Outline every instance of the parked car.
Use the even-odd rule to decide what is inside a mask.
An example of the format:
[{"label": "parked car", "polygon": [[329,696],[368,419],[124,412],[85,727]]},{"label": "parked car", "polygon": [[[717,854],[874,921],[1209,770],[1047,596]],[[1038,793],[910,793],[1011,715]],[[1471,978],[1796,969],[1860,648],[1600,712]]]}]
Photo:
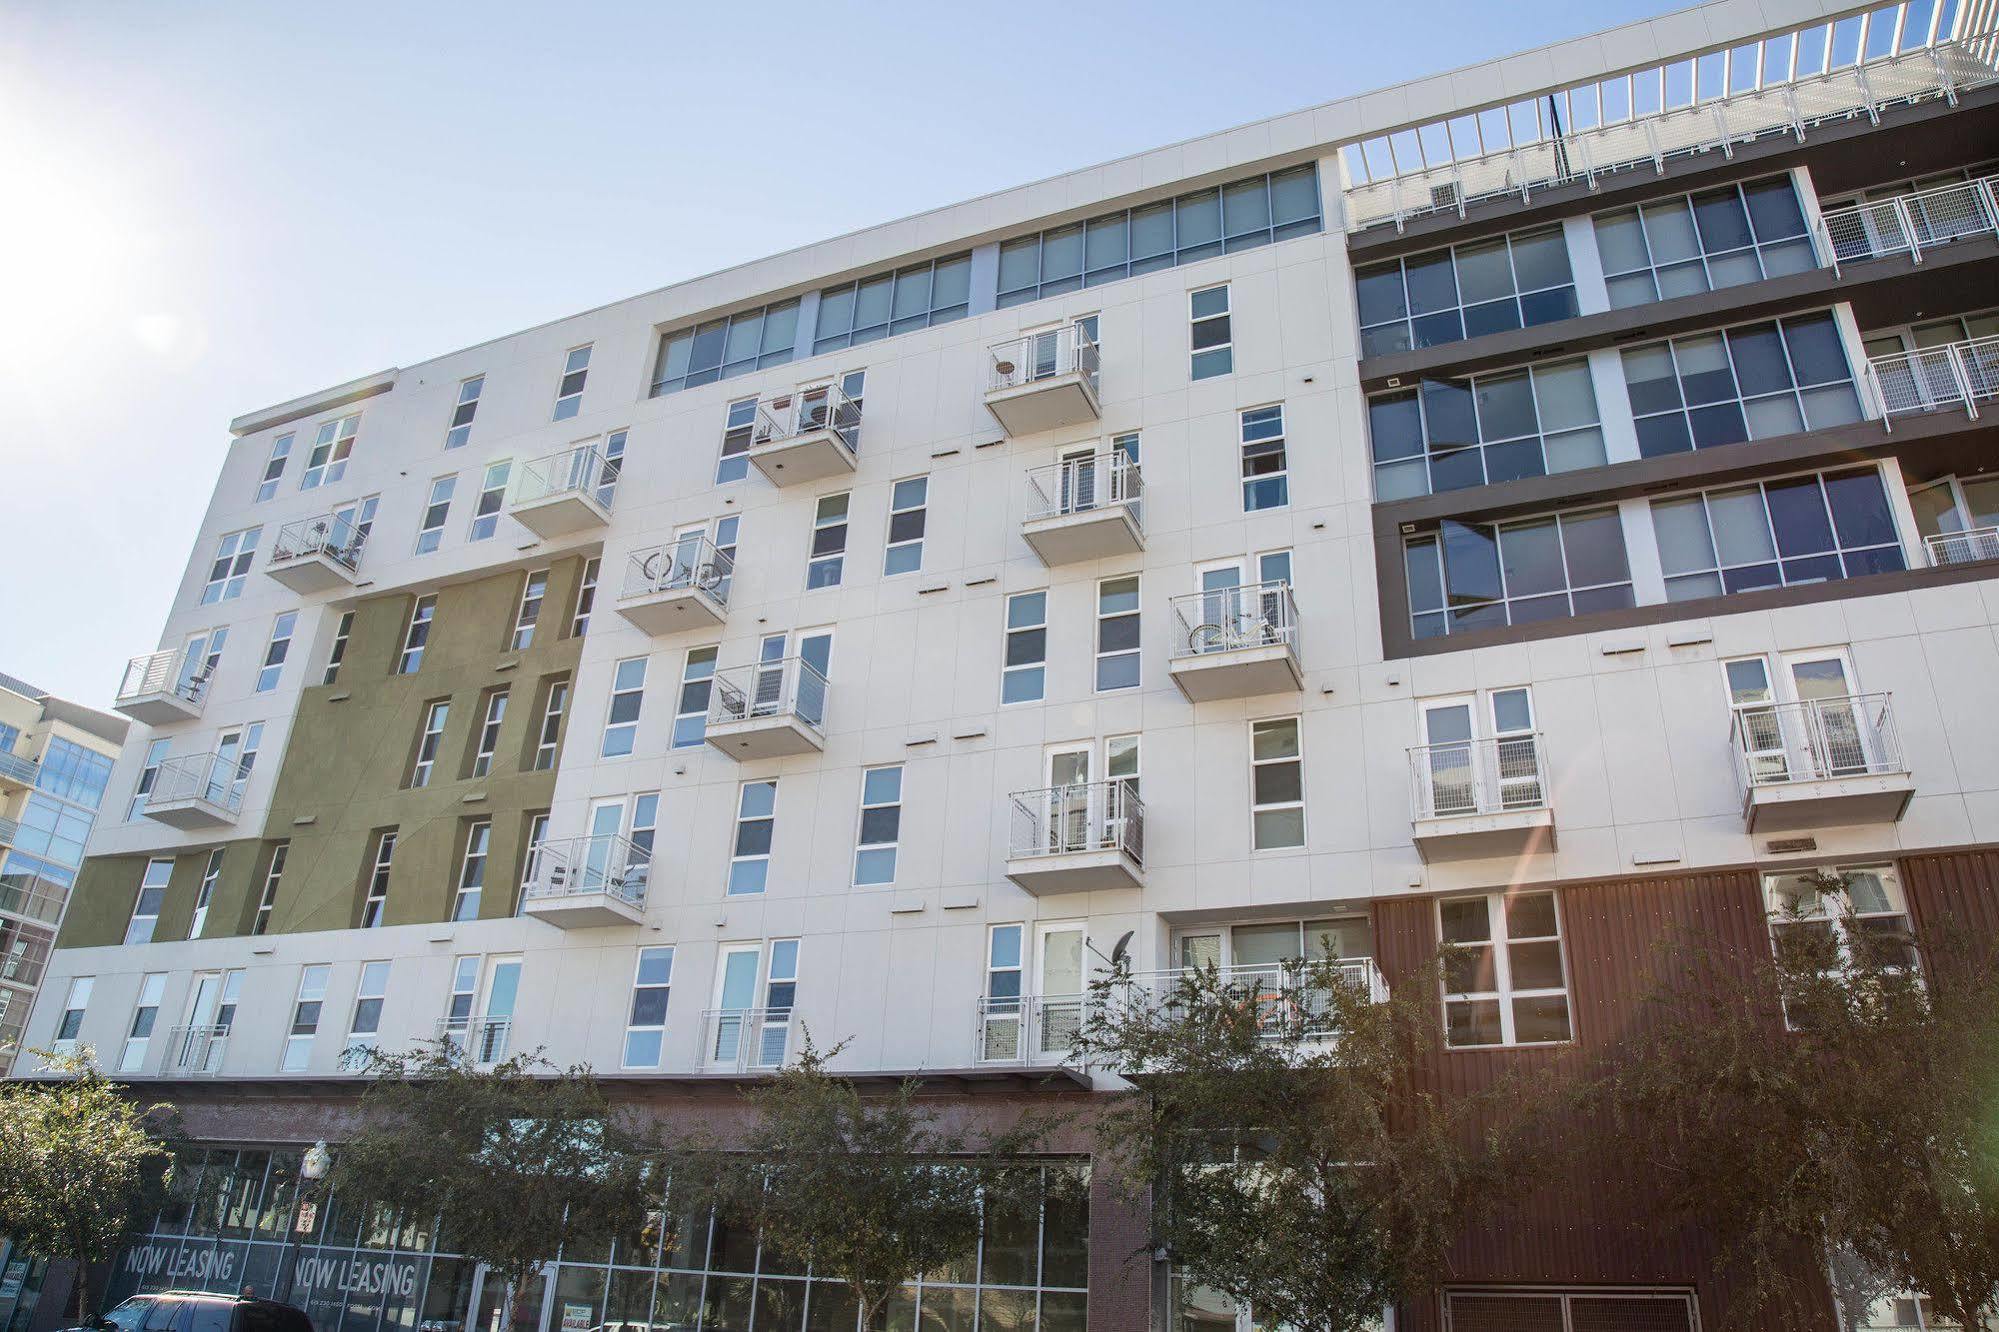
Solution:
[{"label": "parked car", "polygon": [[197,1291],[167,1291],[132,1296],[87,1324],[63,1332],[313,1332],[313,1324],[302,1310],[277,1301]]}]

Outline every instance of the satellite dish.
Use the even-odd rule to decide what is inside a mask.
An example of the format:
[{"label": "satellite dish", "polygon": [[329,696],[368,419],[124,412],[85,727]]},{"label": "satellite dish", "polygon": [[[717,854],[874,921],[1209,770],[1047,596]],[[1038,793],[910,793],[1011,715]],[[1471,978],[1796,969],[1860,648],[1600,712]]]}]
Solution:
[{"label": "satellite dish", "polygon": [[1111,962],[1114,967],[1123,963],[1128,957],[1129,947],[1135,932],[1131,930],[1127,930],[1114,945],[1111,954]]}]

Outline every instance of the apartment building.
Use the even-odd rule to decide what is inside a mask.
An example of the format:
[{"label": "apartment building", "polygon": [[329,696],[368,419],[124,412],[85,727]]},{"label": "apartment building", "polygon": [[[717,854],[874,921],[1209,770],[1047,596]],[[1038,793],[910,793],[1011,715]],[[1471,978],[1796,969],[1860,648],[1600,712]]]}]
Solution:
[{"label": "apartment building", "polygon": [[[1615,1044],[1657,938],[1697,926],[1754,951],[1805,871],[1835,865],[1866,887],[1830,927],[1988,917],[1999,894],[1998,314],[1999,12],[1963,1],[1716,3],[1201,138],[816,244],[241,416],[158,647],[130,663],[117,708],[135,720],[27,1036],[37,1046],[90,1045],[107,1068],[177,1102],[208,1151],[195,1203],[157,1218],[117,1262],[111,1287],[270,1284],[290,1214],[280,1166],[352,1106],[356,1052],[442,1036],[482,1063],[526,1049],[592,1065],[629,1104],[727,1118],[725,1091],[784,1063],[808,1029],[857,1077],[915,1076],[974,1111],[1089,1103],[1108,1084],[1067,1058],[1086,986],[1115,957],[1149,977],[1207,961],[1251,975],[1331,942],[1356,982],[1385,993],[1443,942],[1483,952],[1480,989],[1438,996],[1445,1046],[1425,1075],[1445,1092]],[[1382,1316],[1396,1330],[1696,1328],[1727,1308],[1700,1236],[1646,1234],[1581,1180],[1553,1180],[1455,1253],[1452,1284]],[[1252,1317],[1143,1256],[1144,1220],[1095,1174],[1084,1207],[1050,1204],[908,1298],[925,1327],[1245,1328]],[[695,1220],[672,1251],[563,1254],[543,1283],[545,1326],[851,1327],[835,1289]],[[498,1298],[480,1269],[335,1200],[313,1219],[298,1295],[328,1327],[455,1326],[491,1321]],[[1079,1127],[1040,1168],[1089,1172],[1091,1143]],[[1880,1326],[1922,1326],[1914,1293],[1878,1308]]]}]

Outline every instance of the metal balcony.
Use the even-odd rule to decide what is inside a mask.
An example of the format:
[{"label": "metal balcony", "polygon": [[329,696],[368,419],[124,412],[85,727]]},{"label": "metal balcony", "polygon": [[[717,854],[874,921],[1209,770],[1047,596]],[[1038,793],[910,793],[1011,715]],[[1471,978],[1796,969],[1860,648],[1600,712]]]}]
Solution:
[{"label": "metal balcony", "polygon": [[1731,720],[1730,736],[1747,828],[1751,833],[1899,821],[1912,798],[1915,785],[1899,741],[1890,695],[1881,693],[1739,707]]},{"label": "metal balcony", "polygon": [[1144,550],[1142,475],[1138,463],[1124,453],[1114,451],[1031,469],[1026,475],[1026,502],[1021,535],[1048,567],[1137,553]]},{"label": "metal balcony", "polygon": [[687,535],[663,545],[633,552],[627,559],[623,584],[616,610],[624,618],[647,633],[658,637],[688,628],[711,628],[725,621],[733,572],[733,557],[717,549],[705,536]]},{"label": "metal balcony", "polygon": [[177,828],[195,830],[232,826],[237,820],[250,770],[221,754],[210,753],[169,759],[161,763],[143,809],[145,816]]},{"label": "metal balcony", "polygon": [[1940,568],[1963,564],[1999,559],[1999,527],[1982,527],[1964,531],[1934,534],[1924,538],[1930,566]]},{"label": "metal balcony", "polygon": [[1549,775],[1544,740],[1538,732],[1501,737],[1418,746],[1408,750],[1412,784],[1412,838],[1422,859],[1427,863],[1501,856],[1516,857],[1554,850],[1556,836],[1549,796]]},{"label": "metal balcony", "polygon": [[1864,371],[1887,428],[1891,431],[1894,416],[1939,410],[1962,410],[1973,420],[1979,416],[1980,406],[1999,398],[1999,337],[1988,337],[1871,358]]},{"label": "metal balcony", "polygon": [[511,1019],[507,1017],[486,1016],[439,1019],[435,1029],[437,1039],[447,1042],[457,1054],[476,1065],[487,1066],[501,1062],[507,1057],[511,1033]]},{"label": "metal balcony", "polygon": [[1995,185],[1999,177],[1987,176],[1956,184],[1828,211],[1817,222],[1821,253],[1830,257],[1836,273],[1840,265],[1905,254],[1919,265],[1927,252],[1960,240],[1999,233],[1999,201],[1995,201]]},{"label": "metal balcony", "polygon": [[1056,329],[1025,335],[990,347],[990,382],[984,400],[1009,438],[1100,420],[1099,383],[1099,347],[1081,325],[1071,324]]},{"label": "metal balcony", "polygon": [[281,584],[298,593],[310,595],[356,584],[358,566],[370,529],[358,523],[351,512],[322,514],[288,523],[280,529],[266,565],[266,572]]},{"label": "metal balcony", "polygon": [[1010,799],[1011,817],[1006,875],[1016,886],[1036,895],[1143,887],[1143,805],[1131,780],[1121,779],[1014,793]]},{"label": "metal balcony", "polygon": [[782,1068],[789,1058],[794,1009],[786,1008],[711,1009],[703,1013],[702,1069],[711,1072],[770,1072]]},{"label": "metal balcony", "polygon": [[1085,1015],[1088,996],[1083,994],[981,998],[977,1003],[974,1054],[975,1062],[1000,1064],[1059,1063],[1069,1056]]},{"label": "metal balcony", "polygon": [[706,739],[718,750],[742,761],[824,751],[827,684],[825,678],[803,658],[786,659],[718,670],[714,676],[706,722]]},{"label": "metal balcony", "polygon": [[640,924],[643,918],[652,858],[650,852],[617,835],[598,835],[542,842],[530,849],[519,913],[566,929]]},{"label": "metal balcony", "polygon": [[202,714],[209,677],[207,666],[191,669],[180,650],[168,650],[130,659],[113,706],[116,710],[136,720],[155,726],[198,718]]},{"label": "metal balcony", "polygon": [[177,1026],[169,1034],[164,1055],[157,1073],[163,1078],[210,1077],[220,1075],[226,1054],[231,1028],[227,1025]]},{"label": "metal balcony", "polygon": [[747,458],[773,485],[786,486],[852,473],[856,467],[862,409],[835,384],[796,390],[761,401],[757,406]]},{"label": "metal balcony", "polygon": [[609,521],[611,498],[620,466],[607,461],[594,445],[581,445],[525,463],[509,512],[516,520],[543,539],[557,539],[604,526]]},{"label": "metal balcony", "polygon": [[0,796],[34,788],[39,772],[39,761],[0,748]]},{"label": "metal balcony", "polygon": [[1290,585],[1283,580],[1201,592],[1174,598],[1171,603],[1174,636],[1169,667],[1171,677],[1190,701],[1197,702],[1292,692],[1302,689],[1302,672],[1297,653],[1297,615]]}]

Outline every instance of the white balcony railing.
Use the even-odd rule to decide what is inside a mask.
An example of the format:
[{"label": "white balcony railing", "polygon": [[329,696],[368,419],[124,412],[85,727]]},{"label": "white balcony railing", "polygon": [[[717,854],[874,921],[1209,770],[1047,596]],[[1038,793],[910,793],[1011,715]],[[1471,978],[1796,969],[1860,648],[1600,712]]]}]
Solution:
[{"label": "white balcony railing", "polygon": [[1738,707],[1732,718],[1730,740],[1744,790],[1787,783],[1907,772],[1889,694],[1881,693]]},{"label": "white balcony railing", "polygon": [[352,512],[321,514],[287,523],[280,528],[269,558],[269,564],[274,567],[299,559],[321,555],[352,573],[357,569],[370,529],[358,522]]},{"label": "white balcony railing", "polygon": [[[1388,984],[1372,958],[1350,958],[1331,962],[1330,975],[1299,960],[1270,963],[1239,964],[1217,968],[1216,986],[1224,1000],[1252,1007],[1268,1036],[1275,1037],[1296,1023],[1308,1037],[1330,1037],[1337,1034],[1327,984],[1344,985],[1374,1004],[1388,1001]],[[1175,997],[1190,972],[1182,969],[1132,973],[1129,982],[1170,1013],[1179,1007]]]},{"label": "white balcony railing", "polygon": [[35,785],[39,772],[39,764],[36,760],[0,748],[0,778],[25,787]]},{"label": "white balcony railing", "polygon": [[507,1056],[511,1032],[511,1018],[497,1016],[441,1018],[436,1027],[437,1038],[445,1041],[461,1056],[478,1065],[490,1065],[503,1061]]},{"label": "white balcony railing", "polygon": [[627,561],[622,591],[624,598],[640,598],[673,591],[696,590],[710,597],[718,605],[726,608],[733,572],[733,557],[717,548],[704,535],[688,534],[666,544],[632,552]]},{"label": "white balcony railing", "polygon": [[1940,567],[1999,559],[1999,527],[1988,526],[1962,531],[1935,534],[1924,538],[1931,567]]},{"label": "white balcony railing", "polygon": [[1836,271],[1839,264],[1905,254],[1919,264],[1925,252],[1952,242],[1999,231],[1999,201],[1995,201],[1995,176],[1987,176],[1956,184],[1827,211],[1818,222],[1822,254],[1830,257]]},{"label": "white balcony railing", "polygon": [[1979,414],[1979,405],[1999,398],[1999,335],[1875,357],[1868,361],[1865,373],[1889,430],[1895,415],[1944,409],[1964,410],[1974,420]]},{"label": "white balcony railing", "polygon": [[982,998],[976,1009],[975,1060],[981,1063],[1019,1063],[1047,1059],[1058,1060],[1068,1055],[1081,1028],[1088,1001],[1086,994]]},{"label": "white balcony railing", "polygon": [[171,649],[133,658],[128,662],[117,696],[118,703],[155,695],[171,695],[198,709],[202,704],[209,681],[209,672],[206,664],[190,670],[181,651]]},{"label": "white balcony railing", "polygon": [[230,1034],[230,1025],[179,1026],[170,1032],[158,1074],[164,1077],[216,1076],[221,1072]]},{"label": "white balcony railing", "polygon": [[168,759],[161,763],[147,798],[147,809],[188,800],[200,800],[232,814],[239,812],[249,770],[233,759],[216,752]]},{"label": "white balcony railing", "polygon": [[1054,329],[1026,335],[991,346],[989,393],[1013,389],[1074,374],[1082,376],[1094,394],[1099,388],[1099,348],[1081,324],[1070,324]]},{"label": "white balcony railing", "polygon": [[1295,647],[1297,615],[1290,585],[1283,580],[1217,589],[1172,598],[1174,632],[1171,656],[1177,658],[1284,644]]},{"label": "white balcony railing", "polygon": [[514,500],[516,507],[535,504],[565,496],[583,497],[602,507],[607,507],[622,464],[608,461],[594,445],[578,445],[554,454],[532,460],[524,464]]},{"label": "white balcony railing", "polygon": [[1120,779],[1013,793],[1009,859],[1062,855],[1107,850],[1121,850],[1135,863],[1142,866],[1144,807],[1131,780]]},{"label": "white balcony railing", "polygon": [[787,1008],[710,1009],[703,1014],[704,1039],[702,1061],[707,1070],[744,1072],[780,1069],[789,1059],[794,1010]]},{"label": "white balcony railing", "polygon": [[645,903],[652,860],[651,852],[621,836],[607,834],[543,841],[530,848],[522,895],[523,903],[606,893],[642,910]]},{"label": "white balcony railing", "polygon": [[1543,738],[1538,732],[1412,747],[1409,751],[1414,817],[1421,819],[1497,813],[1542,808],[1548,805],[1548,782]]},{"label": "white balcony railing", "polygon": [[751,443],[754,448],[824,431],[831,432],[850,453],[857,451],[863,409],[837,385],[829,384],[791,391],[762,400],[757,405]]},{"label": "white balcony railing", "polygon": [[817,669],[800,657],[717,670],[714,677],[707,720],[710,726],[753,720],[792,717],[818,731],[823,731],[826,707],[827,682]]},{"label": "white balcony railing", "polygon": [[1027,502],[1024,519],[1032,521],[1125,506],[1142,528],[1142,478],[1139,464],[1124,452],[1109,452],[1030,469],[1026,474]]},{"label": "white balcony railing", "polygon": [[18,841],[20,833],[20,826],[17,821],[0,816],[0,846],[11,846]]}]

